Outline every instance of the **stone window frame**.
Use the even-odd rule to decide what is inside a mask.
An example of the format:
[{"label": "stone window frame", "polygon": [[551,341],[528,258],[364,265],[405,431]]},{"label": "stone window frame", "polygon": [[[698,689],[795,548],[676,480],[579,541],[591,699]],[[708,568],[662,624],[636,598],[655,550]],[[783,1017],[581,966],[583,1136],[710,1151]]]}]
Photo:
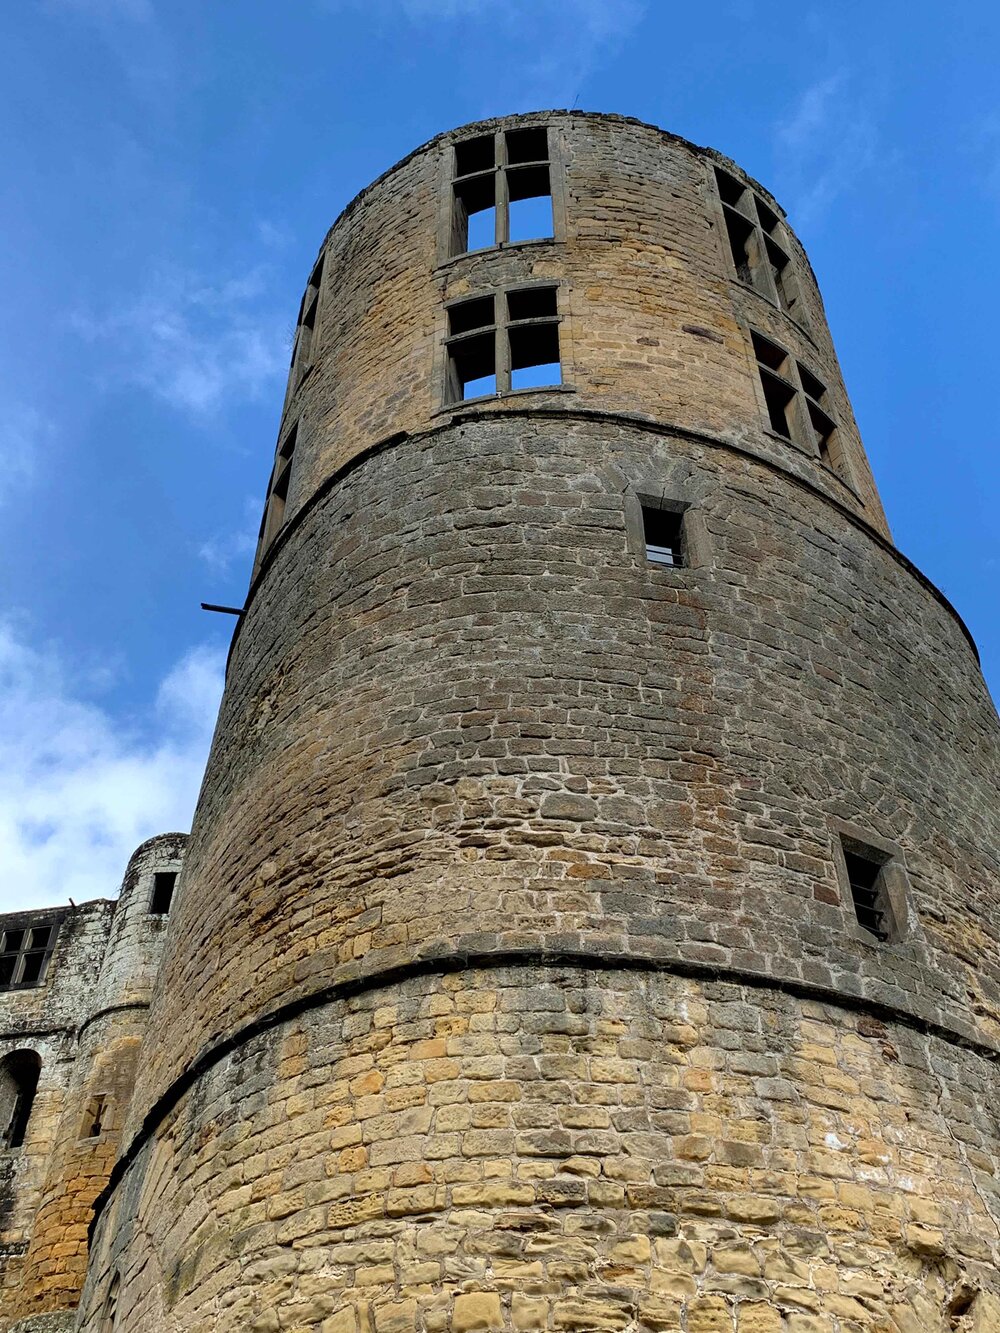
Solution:
[{"label": "stone window frame", "polygon": [[[704,511],[698,500],[685,488],[665,482],[646,481],[630,487],[624,492],[625,523],[627,548],[643,569],[663,571],[670,577],[706,566],[710,563],[710,543]],[[682,515],[681,535],[682,549],[682,563],[672,565],[648,559],[643,509],[661,509]]]},{"label": "stone window frame", "polygon": [[109,1092],[99,1092],[91,1095],[86,1103],[78,1141],[93,1141],[101,1138],[113,1129],[114,1102]]},{"label": "stone window frame", "polygon": [[736,280],[765,298],[802,326],[808,328],[797,265],[793,258],[785,221],[748,183],[721,166],[713,163],[713,179],[723,219],[728,254]]},{"label": "stone window frame", "polygon": [[[0,960],[12,960],[9,980],[0,980],[0,993],[36,988],[45,984],[51,958],[58,940],[62,917],[7,917],[0,928]],[[43,945],[35,946],[33,937],[36,931],[46,930],[48,934]],[[22,935],[15,948],[8,948],[11,935]],[[34,973],[37,959],[37,971],[28,981],[23,980],[25,973]]]},{"label": "stone window frame", "polygon": [[267,489],[267,494],[258,539],[258,546],[253,569],[255,575],[267,551],[284,525],[288,496],[298,439],[300,419],[296,419],[279,439],[275,459]]},{"label": "stone window frame", "polygon": [[[457,261],[518,247],[562,243],[566,235],[566,209],[564,179],[564,151],[561,134],[553,124],[544,122],[501,126],[492,131],[461,136],[444,143],[442,155],[442,208],[438,239],[439,267]],[[550,236],[511,241],[509,235],[510,173],[535,169],[547,167],[552,213],[552,232]],[[495,244],[472,250],[455,250],[458,226],[456,185],[492,175],[495,215]],[[530,161],[508,162],[507,135],[539,130],[546,131],[547,158]],[[491,167],[459,175],[457,156],[460,146],[492,137],[494,141],[494,161]]]},{"label": "stone window frame", "polygon": [[[855,489],[844,444],[842,428],[834,410],[829,389],[816,374],[770,335],[751,325],[749,332],[751,354],[757,373],[760,404],[769,432],[818,460],[825,469],[851,489]],[[786,401],[782,410],[772,405],[772,394],[784,393]],[[776,409],[784,412],[784,430],[775,421]]]},{"label": "stone window frame", "polygon": [[[443,307],[444,321],[442,391],[442,410],[452,410],[471,404],[507,399],[522,394],[572,391],[565,381],[565,342],[561,328],[565,319],[565,285],[558,280],[546,278],[525,282],[506,283],[466,293],[445,303]],[[511,388],[510,330],[540,326],[555,327],[558,344],[560,375],[560,383]],[[486,338],[490,335],[494,338],[494,369],[496,388],[494,392],[466,398],[461,396],[452,349],[464,342]],[[551,289],[555,294],[555,313],[522,319],[510,319],[508,302],[511,295]],[[494,304],[490,322],[451,332],[453,312],[465,305],[492,298]]]},{"label": "stone window frame", "polygon": [[[900,943],[912,934],[916,924],[912,901],[912,891],[903,851],[900,845],[854,823],[838,819],[831,819],[832,851],[844,919],[845,933],[871,948],[886,948]],[[855,910],[854,899],[844,851],[880,865],[879,886],[887,938],[880,940],[859,923]]]}]

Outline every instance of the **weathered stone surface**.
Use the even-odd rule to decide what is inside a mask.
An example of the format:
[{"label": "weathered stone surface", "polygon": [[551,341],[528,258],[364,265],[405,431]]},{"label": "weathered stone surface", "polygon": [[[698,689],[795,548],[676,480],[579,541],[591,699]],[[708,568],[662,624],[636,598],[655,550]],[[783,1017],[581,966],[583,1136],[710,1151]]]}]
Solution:
[{"label": "weathered stone surface", "polygon": [[[464,1329],[681,1330],[685,1333],[980,1333],[997,1290],[1000,1003],[997,718],[954,612],[891,546],[808,265],[792,235],[784,235],[800,285],[795,318],[741,281],[732,266],[710,153],[621,118],[569,114],[548,119],[558,229],[554,241],[447,257],[449,138],[420,149],[354,204],[329,235],[309,372],[291,383],[281,437],[297,428],[285,528],[262,560],[236,636],[225,696],[129,1116],[130,1155],[100,1205],[80,1319],[81,1333],[102,1331],[114,1279],[123,1326],[149,1333],[211,1328],[219,1333],[460,1333]],[[446,300],[542,280],[558,283],[563,386],[443,409]],[[768,428],[749,328],[777,340],[826,383],[851,481]],[[895,850],[902,928],[881,946],[858,926],[839,859],[842,835]],[[647,564],[639,524],[640,495],[688,504],[689,564],[677,569]],[[83,1235],[61,1236],[81,1268]]]}]

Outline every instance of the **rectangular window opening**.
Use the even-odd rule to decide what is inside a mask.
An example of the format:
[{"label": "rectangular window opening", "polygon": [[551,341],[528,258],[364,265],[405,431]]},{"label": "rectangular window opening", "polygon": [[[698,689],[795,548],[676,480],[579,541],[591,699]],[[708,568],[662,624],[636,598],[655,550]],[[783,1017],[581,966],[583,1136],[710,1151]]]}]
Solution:
[{"label": "rectangular window opening", "polygon": [[753,276],[751,258],[751,251],[754,235],[754,228],[741,214],[727,207],[724,212],[731,253],[738,278],[749,285],[753,285]]},{"label": "rectangular window opening", "polygon": [[52,924],[7,929],[0,936],[0,990],[32,987],[42,983],[54,947],[57,933],[57,926]]},{"label": "rectangular window opening", "polygon": [[520,243],[531,240],[551,239],[554,234],[554,221],[551,195],[547,194],[516,199],[512,199],[509,206],[509,242]]},{"label": "rectangular window opening", "polygon": [[495,394],[497,390],[496,369],[496,345],[495,332],[491,332],[464,337],[451,344],[450,357],[452,380],[452,401],[462,401],[477,397]]},{"label": "rectangular window opening", "polygon": [[780,223],[778,215],[758,196],[754,195],[757,212],[761,227],[767,236],[773,237],[777,231]]},{"label": "rectangular window opening", "polygon": [[558,325],[554,322],[536,324],[529,323],[513,326],[509,330],[511,385],[512,390],[528,388],[558,386],[562,381],[559,347]]},{"label": "rectangular window opening", "polygon": [[495,165],[495,135],[489,134],[460,142],[455,145],[455,176],[459,177],[493,169]]},{"label": "rectangular window opening", "polygon": [[476,330],[491,327],[495,320],[495,298],[491,295],[463,301],[449,308],[449,332],[451,336],[463,334]]},{"label": "rectangular window opening", "polygon": [[150,914],[165,915],[169,912],[177,878],[177,872],[171,871],[169,872],[155,872],[150,900],[149,909]]},{"label": "rectangular window opening", "polygon": [[511,322],[524,320],[551,317],[557,315],[557,302],[556,287],[540,286],[509,291],[507,295],[508,315]]},{"label": "rectangular window opening", "polygon": [[454,184],[454,215],[452,253],[456,254],[492,247],[497,243],[496,220],[496,175],[491,171]]},{"label": "rectangular window opening", "polygon": [[730,174],[718,168],[714,168],[718,190],[723,203],[732,207],[738,207],[746,187]]},{"label": "rectangular window opening", "polygon": [[773,430],[787,439],[793,439],[790,418],[790,410],[794,403],[795,389],[787,382],[761,368],[760,376],[770,424]]},{"label": "rectangular window opening", "polygon": [[848,851],[845,847],[844,855],[856,918],[861,927],[881,942],[889,939],[888,922],[883,881],[883,862],[857,852]]},{"label": "rectangular window opening", "polygon": [[512,164],[545,162],[549,158],[547,128],[543,126],[508,131],[505,136],[507,163]]},{"label": "rectangular window opening", "polygon": [[647,561],[653,564],[679,567],[684,565],[683,534],[683,512],[643,505],[642,510],[643,529]]}]

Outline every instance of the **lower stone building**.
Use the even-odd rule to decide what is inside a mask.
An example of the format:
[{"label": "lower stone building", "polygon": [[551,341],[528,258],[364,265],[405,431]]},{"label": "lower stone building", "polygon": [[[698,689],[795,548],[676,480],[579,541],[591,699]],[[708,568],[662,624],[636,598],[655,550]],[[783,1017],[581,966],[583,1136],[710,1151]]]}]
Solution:
[{"label": "lower stone building", "polygon": [[131,858],[118,897],[0,916],[0,1328],[72,1329],[85,1274],[94,1201],[106,1185],[119,1150],[171,901],[186,842],[184,834],[164,834],[143,844]]}]

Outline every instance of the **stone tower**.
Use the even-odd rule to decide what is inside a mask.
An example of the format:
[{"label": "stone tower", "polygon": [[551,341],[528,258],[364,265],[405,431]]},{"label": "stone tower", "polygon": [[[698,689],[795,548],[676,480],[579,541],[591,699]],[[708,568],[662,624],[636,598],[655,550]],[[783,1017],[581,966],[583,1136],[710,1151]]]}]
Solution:
[{"label": "stone tower", "polygon": [[464,1333],[468,1330],[684,1330],[689,1333],[929,1333],[998,1329],[1000,936],[997,722],[968,633],[948,601],[893,545],[856,427],[809,264],[774,198],[726,158],[620,116],[548,112],[475,124],[423,145],[355,198],[329,232],[306,288],[255,573],[233,643],[225,697],[167,937],[119,1161],[97,1205],[79,1327],[90,1333]]}]

